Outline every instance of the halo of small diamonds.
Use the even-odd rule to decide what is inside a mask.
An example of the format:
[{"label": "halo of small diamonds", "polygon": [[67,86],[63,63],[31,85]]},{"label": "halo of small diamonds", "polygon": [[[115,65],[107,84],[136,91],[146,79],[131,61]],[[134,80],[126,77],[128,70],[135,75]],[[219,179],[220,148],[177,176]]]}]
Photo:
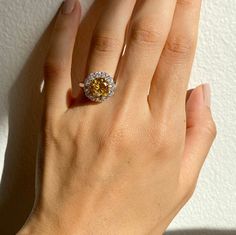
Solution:
[{"label": "halo of small diamonds", "polygon": [[93,72],[95,73],[90,73],[87,77],[84,82],[84,92],[87,98],[88,98],[92,101],[97,102],[102,102],[109,98],[109,97],[113,96],[115,91],[116,85],[113,79],[108,73],[104,72]]}]

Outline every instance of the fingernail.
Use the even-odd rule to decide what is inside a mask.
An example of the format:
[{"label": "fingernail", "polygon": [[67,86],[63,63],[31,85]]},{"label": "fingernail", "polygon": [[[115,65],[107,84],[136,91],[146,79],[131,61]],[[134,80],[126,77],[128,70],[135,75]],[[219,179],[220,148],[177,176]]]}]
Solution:
[{"label": "fingernail", "polygon": [[62,7],[62,13],[64,14],[68,14],[72,13],[73,9],[74,11],[75,5],[77,0],[64,0]]},{"label": "fingernail", "polygon": [[209,107],[211,106],[211,92],[210,85],[208,84],[203,84],[202,89],[203,87],[203,96],[205,105]]}]

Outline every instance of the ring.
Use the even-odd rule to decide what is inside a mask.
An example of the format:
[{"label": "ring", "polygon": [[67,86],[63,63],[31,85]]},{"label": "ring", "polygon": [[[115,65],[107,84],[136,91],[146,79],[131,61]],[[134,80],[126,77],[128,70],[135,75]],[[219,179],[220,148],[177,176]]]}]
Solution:
[{"label": "ring", "polygon": [[90,73],[85,80],[84,83],[79,83],[80,87],[84,89],[85,96],[91,100],[91,101],[98,102],[102,102],[109,98],[109,97],[113,96],[115,91],[116,85],[113,79],[108,73],[104,72],[92,72],[94,73]]}]

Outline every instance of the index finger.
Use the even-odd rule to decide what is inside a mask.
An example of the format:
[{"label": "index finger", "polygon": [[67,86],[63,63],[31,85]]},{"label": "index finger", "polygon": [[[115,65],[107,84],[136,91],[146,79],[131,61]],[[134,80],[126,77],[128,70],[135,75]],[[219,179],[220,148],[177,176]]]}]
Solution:
[{"label": "index finger", "polygon": [[59,111],[65,111],[67,108],[67,103],[66,99],[68,90],[71,88],[71,74],[72,58],[75,41],[80,19],[81,13],[81,8],[78,0],[65,0],[62,5],[58,14],[52,35],[50,44],[49,51],[46,58],[44,67],[45,79],[45,86],[46,102],[49,107],[47,108],[53,109]]}]

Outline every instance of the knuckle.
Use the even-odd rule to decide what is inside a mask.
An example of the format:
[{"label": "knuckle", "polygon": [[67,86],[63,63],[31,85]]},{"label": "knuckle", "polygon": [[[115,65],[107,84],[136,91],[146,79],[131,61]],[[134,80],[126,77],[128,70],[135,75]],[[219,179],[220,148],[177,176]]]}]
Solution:
[{"label": "knuckle", "polygon": [[100,138],[99,142],[99,147],[100,151],[106,151],[110,152],[111,150],[114,151],[119,151],[119,149],[124,148],[127,143],[129,143],[125,141],[127,140],[126,135],[122,129],[123,128],[115,128],[117,129],[113,129],[113,130],[106,133]]},{"label": "knuckle", "polygon": [[194,1],[190,0],[177,0],[177,4],[179,4],[181,6],[192,6]]},{"label": "knuckle", "polygon": [[132,22],[131,28],[130,31],[130,36],[131,40],[139,44],[155,45],[158,44],[164,40],[164,35],[162,31],[163,30],[157,29],[159,28],[156,22],[156,19],[154,19],[151,17],[145,17],[147,18],[137,20]]},{"label": "knuckle", "polygon": [[122,48],[123,44],[121,40],[120,40],[114,36],[109,36],[104,34],[98,33],[97,33],[93,35],[92,42],[93,49],[100,52],[108,52],[115,51],[121,48]]},{"label": "knuckle", "polygon": [[132,141],[134,141],[135,136],[133,127],[130,122],[127,118],[127,112],[129,112],[129,109],[124,108],[124,105],[116,114],[115,116],[110,123],[108,127],[105,131],[101,139],[102,142],[101,142],[103,146],[108,146],[109,148],[112,147],[113,149],[117,149],[118,151],[122,148],[124,147],[128,147]]},{"label": "knuckle", "polygon": [[120,151],[120,149],[125,148],[130,148],[130,147],[134,141],[135,143],[135,137],[133,127],[125,120],[124,119],[124,113],[120,114],[122,113],[118,114],[117,115],[108,128],[107,128],[103,134],[100,139],[100,148],[103,149],[109,149],[115,151]]},{"label": "knuckle", "polygon": [[166,52],[170,55],[175,58],[185,58],[190,56],[193,55],[193,54],[195,50],[195,44],[196,44],[193,38],[194,37],[175,37],[173,36],[167,40],[165,48],[165,52]]},{"label": "knuckle", "polygon": [[182,198],[184,204],[191,198],[192,198],[193,195],[195,191],[196,187],[196,183],[192,183],[192,184],[188,186],[188,187],[184,192]]},{"label": "knuckle", "polygon": [[151,130],[151,132],[150,139],[152,144],[156,146],[156,148],[160,150],[161,149],[167,149],[169,146],[169,142],[167,142],[167,137],[166,139],[167,134],[165,130],[161,129],[157,130],[159,131]]},{"label": "knuckle", "polygon": [[202,130],[204,133],[205,134],[209,136],[211,137],[209,138],[215,139],[215,138],[217,134],[217,128],[215,122],[212,120],[207,121],[209,122],[204,122],[206,123],[202,126]]},{"label": "knuckle", "polygon": [[46,78],[49,77],[55,77],[59,76],[65,72],[66,71],[66,67],[65,63],[61,61],[60,63],[59,61],[52,59],[47,59],[44,65],[44,74]]},{"label": "knuckle", "polygon": [[60,21],[56,21],[56,22],[53,29],[53,33],[55,34],[68,31],[67,28],[68,30],[68,25],[66,21],[64,21],[58,20]]},{"label": "knuckle", "polygon": [[159,153],[161,151],[164,152],[169,151],[174,145],[174,138],[171,137],[171,134],[167,125],[163,124],[164,125],[160,124],[159,125],[152,127],[149,132],[150,134],[149,143],[153,145],[154,149],[157,149]]},{"label": "knuckle", "polygon": [[177,145],[177,139],[167,130],[160,129],[157,131],[151,131],[151,134],[148,134],[149,136],[146,146],[149,146],[149,149],[154,151],[153,152],[154,156],[155,156],[159,159],[163,159],[167,160],[172,158],[173,154],[173,150],[174,151],[176,155],[182,152],[182,145],[180,145],[179,140]]},{"label": "knuckle", "polygon": [[185,175],[183,175],[182,182],[179,186],[180,186],[179,191],[180,189],[180,199],[183,205],[186,204],[193,195],[196,189],[197,183],[197,179],[195,176],[193,179],[192,175],[190,178],[188,175],[187,179]]},{"label": "knuckle", "polygon": [[127,136],[127,131],[122,126],[116,127],[114,127],[107,137],[109,141],[108,140],[108,144],[110,142],[112,144],[118,145],[122,145],[123,147],[124,143],[127,143],[128,135]]},{"label": "knuckle", "polygon": [[46,143],[54,142],[55,143],[57,142],[58,138],[59,135],[58,130],[53,123],[54,122],[48,121],[47,121],[44,126],[43,131],[43,136]]}]

